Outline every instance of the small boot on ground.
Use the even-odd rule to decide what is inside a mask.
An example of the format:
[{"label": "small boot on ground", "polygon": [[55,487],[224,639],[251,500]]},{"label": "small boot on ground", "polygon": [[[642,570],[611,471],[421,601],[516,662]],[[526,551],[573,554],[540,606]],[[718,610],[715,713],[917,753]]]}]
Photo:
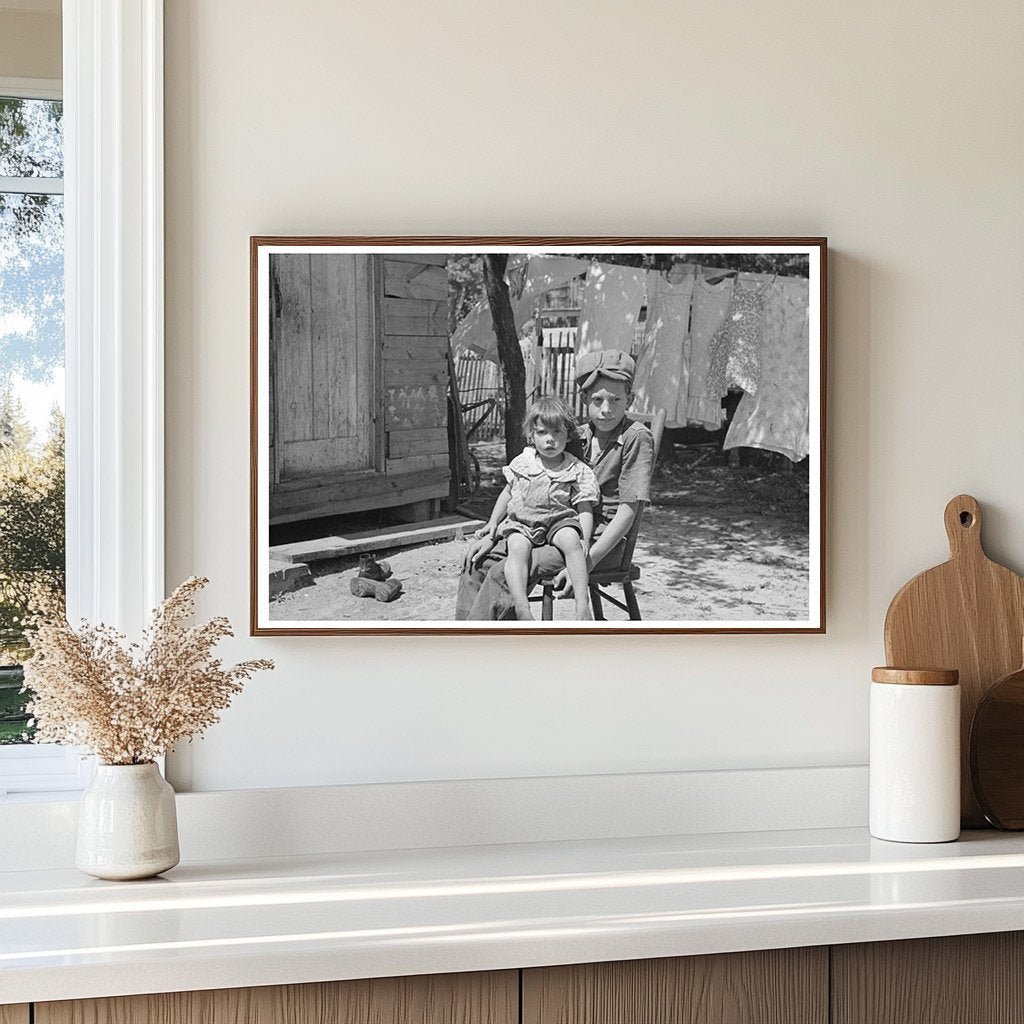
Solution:
[{"label": "small boot on ground", "polygon": [[358,576],[372,580],[382,581],[388,579],[392,574],[392,570],[388,562],[384,561],[378,562],[371,553],[360,554]]},{"label": "small boot on ground", "polygon": [[353,595],[359,597],[372,597],[381,602],[386,603],[395,600],[402,592],[402,585],[400,581],[392,579],[378,580],[369,579],[357,574],[350,580],[350,590]]}]

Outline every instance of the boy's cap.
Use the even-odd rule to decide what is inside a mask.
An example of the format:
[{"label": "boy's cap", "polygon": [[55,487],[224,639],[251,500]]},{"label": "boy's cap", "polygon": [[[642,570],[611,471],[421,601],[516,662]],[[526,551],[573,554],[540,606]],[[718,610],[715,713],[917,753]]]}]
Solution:
[{"label": "boy's cap", "polygon": [[635,361],[626,353],[617,349],[605,349],[584,354],[578,359],[576,367],[576,382],[583,391],[592,386],[600,375],[632,384],[635,372]]}]

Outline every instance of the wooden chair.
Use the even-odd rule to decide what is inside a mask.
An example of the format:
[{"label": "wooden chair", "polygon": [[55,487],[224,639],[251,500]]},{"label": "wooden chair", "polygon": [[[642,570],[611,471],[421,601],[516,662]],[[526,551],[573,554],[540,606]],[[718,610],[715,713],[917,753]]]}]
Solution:
[{"label": "wooden chair", "polygon": [[[647,502],[640,501],[629,531],[626,536],[619,565],[590,572],[589,589],[595,620],[605,621],[602,601],[606,600],[628,613],[631,620],[638,621],[642,619],[633,584],[641,575],[640,568],[632,562],[634,552]],[[553,576],[546,576],[537,581],[541,584],[542,620],[551,620],[553,616],[554,595]],[[665,410],[658,410],[651,425],[654,447],[652,474],[660,450],[666,417]],[[603,588],[621,584],[623,591],[623,601],[618,600]]]}]

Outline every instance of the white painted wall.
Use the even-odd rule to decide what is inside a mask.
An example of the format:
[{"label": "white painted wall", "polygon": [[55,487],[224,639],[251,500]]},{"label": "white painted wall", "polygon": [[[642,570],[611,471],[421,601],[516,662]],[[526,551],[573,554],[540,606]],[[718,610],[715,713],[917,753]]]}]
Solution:
[{"label": "white painted wall", "polygon": [[946,557],[942,507],[956,492],[971,491],[985,504],[987,545],[992,556],[1024,570],[1024,480],[1018,466],[1024,440],[1018,389],[1024,370],[1024,134],[1022,130],[1024,7],[1017,3],[766,0],[759,4],[524,0],[516,4],[238,0],[167,0],[168,584],[199,571],[214,580],[201,611],[227,613],[244,634],[248,591],[248,236],[278,233],[828,234],[831,244],[829,447],[829,633],[823,637],[237,639],[227,655],[275,657],[278,670],[254,682],[191,755],[195,789],[704,768],[858,764],[865,762],[868,670],[882,659],[881,629],[888,598],[910,574]]}]

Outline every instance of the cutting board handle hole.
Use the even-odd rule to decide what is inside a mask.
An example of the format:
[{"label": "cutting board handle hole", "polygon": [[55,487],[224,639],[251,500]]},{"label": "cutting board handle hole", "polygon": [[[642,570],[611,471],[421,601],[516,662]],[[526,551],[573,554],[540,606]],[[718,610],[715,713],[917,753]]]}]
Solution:
[{"label": "cutting board handle hole", "polygon": [[961,511],[959,514],[959,520],[962,526],[968,528],[973,524],[974,519],[973,515],[967,511]]}]

